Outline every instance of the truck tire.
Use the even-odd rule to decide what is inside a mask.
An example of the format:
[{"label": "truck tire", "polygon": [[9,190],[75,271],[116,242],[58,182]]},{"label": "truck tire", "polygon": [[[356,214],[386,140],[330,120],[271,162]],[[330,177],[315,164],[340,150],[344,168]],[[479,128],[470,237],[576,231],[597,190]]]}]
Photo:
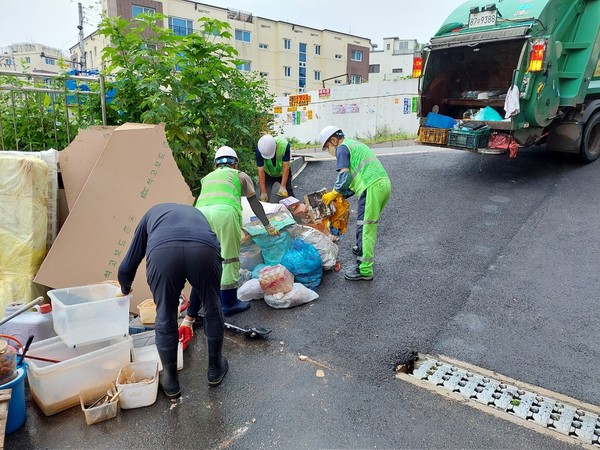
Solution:
[{"label": "truck tire", "polygon": [[585,126],[582,138],[580,152],[580,158],[582,162],[589,163],[597,159],[600,155],[600,112],[596,112],[589,119]]}]

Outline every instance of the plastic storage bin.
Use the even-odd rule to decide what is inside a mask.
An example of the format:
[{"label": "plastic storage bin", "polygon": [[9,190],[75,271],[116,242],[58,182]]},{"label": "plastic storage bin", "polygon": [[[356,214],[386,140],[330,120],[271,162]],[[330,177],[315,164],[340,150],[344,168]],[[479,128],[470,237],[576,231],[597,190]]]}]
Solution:
[{"label": "plastic storage bin", "polygon": [[140,313],[140,319],[142,324],[155,324],[156,314],[156,305],[153,299],[147,299],[140,303],[137,307]]},{"label": "plastic storage bin", "polygon": [[120,288],[108,283],[52,290],[48,292],[52,302],[54,330],[66,345],[73,347],[97,342],[119,336],[127,336],[129,329],[129,316],[130,296],[117,297],[120,292]]},{"label": "plastic storage bin", "polygon": [[80,404],[79,393],[105,383],[114,382],[122,366],[130,362],[130,351],[132,347],[132,338],[128,336],[112,339],[74,348],[65,345],[59,337],[52,338],[32,344],[29,349],[28,355],[60,361],[56,363],[48,362],[32,359],[28,359],[28,365],[27,376],[32,397],[36,403],[45,414],[49,416]]},{"label": "plastic storage bin", "polygon": [[[159,354],[155,342],[155,330],[139,333],[132,336],[133,342],[133,347],[131,351],[131,358],[132,362],[149,361],[156,361],[158,364],[159,372],[163,370]],[[177,362],[177,370],[183,370],[183,346],[181,342],[178,343]]]},{"label": "plastic storage bin", "polygon": [[113,392],[116,392],[116,386],[112,383],[104,384],[80,393],[80,403],[87,425],[92,425],[116,417],[118,410],[118,397],[111,402],[108,402],[98,406],[93,406],[93,403],[107,395],[107,391],[112,389]]},{"label": "plastic storage bin", "polygon": [[121,390],[120,399],[121,409],[132,409],[151,405],[156,401],[158,389],[158,365],[156,361],[142,361],[128,364],[122,367],[117,378],[117,389]]},{"label": "plastic storage bin", "polygon": [[491,128],[486,127],[479,130],[472,131],[456,130],[450,130],[448,141],[448,145],[449,145],[471,149],[486,148],[489,142]]},{"label": "plastic storage bin", "polygon": [[447,129],[435,128],[419,127],[419,141],[423,143],[428,143],[444,145],[448,143],[448,138],[449,130]]}]

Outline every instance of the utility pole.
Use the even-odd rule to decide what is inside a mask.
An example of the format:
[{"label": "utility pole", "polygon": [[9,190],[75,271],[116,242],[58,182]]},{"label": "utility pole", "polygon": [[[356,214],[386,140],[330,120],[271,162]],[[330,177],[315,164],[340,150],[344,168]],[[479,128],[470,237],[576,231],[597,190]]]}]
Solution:
[{"label": "utility pole", "polygon": [[84,44],[83,21],[83,14],[82,3],[78,3],[79,19],[79,23],[78,27],[79,31],[79,39],[80,61],[80,69],[83,73],[86,69],[86,58]]}]

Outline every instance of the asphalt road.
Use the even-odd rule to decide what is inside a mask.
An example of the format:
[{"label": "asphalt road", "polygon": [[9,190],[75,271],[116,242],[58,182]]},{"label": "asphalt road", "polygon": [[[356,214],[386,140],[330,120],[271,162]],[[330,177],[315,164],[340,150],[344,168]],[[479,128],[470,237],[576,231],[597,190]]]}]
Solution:
[{"label": "asphalt road", "polygon": [[[47,419],[29,399],[26,426],[6,437],[6,448],[238,448],[243,449],[360,448],[576,448],[553,438],[486,414],[396,379],[393,368],[411,351],[446,355],[593,404],[600,404],[599,292],[600,218],[597,195],[600,190],[600,162],[583,166],[564,156],[549,154],[538,148],[522,150],[517,159],[421,146],[377,149],[392,181],[393,193],[381,219],[373,282],[348,282],[340,272],[325,273],[317,301],[293,309],[275,310],[256,300],[250,310],[230,320],[241,325],[260,325],[274,329],[267,341],[252,341],[228,333],[226,347],[231,370],[220,388],[207,388],[205,340],[200,333],[185,354],[185,367],[180,374],[185,397],[174,407],[160,394],[156,404],[146,408],[122,411],[116,419],[88,427],[78,406]],[[297,196],[332,185],[335,175],[333,161],[310,162],[294,181]],[[351,265],[356,202],[353,198],[350,230],[339,243],[343,270]],[[311,360],[301,361],[298,355],[307,355]]]}]

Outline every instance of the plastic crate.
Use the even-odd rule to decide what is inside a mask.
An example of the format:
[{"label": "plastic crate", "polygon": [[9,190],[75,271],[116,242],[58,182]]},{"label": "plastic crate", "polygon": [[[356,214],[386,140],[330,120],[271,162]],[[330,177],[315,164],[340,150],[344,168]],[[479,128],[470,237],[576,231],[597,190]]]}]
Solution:
[{"label": "plastic crate", "polygon": [[130,351],[133,346],[131,337],[127,336],[78,347],[74,349],[64,344],[59,337],[55,337],[31,344],[28,355],[59,361],[54,363],[32,359],[28,360],[27,376],[32,397],[35,402],[45,414],[49,416],[80,404],[80,392],[94,388],[98,385],[115,381],[122,366],[130,363]]},{"label": "plastic crate", "polygon": [[444,145],[448,143],[448,138],[449,130],[447,129],[436,128],[420,127],[419,130],[419,141],[423,143],[441,144]]},{"label": "plastic crate", "polygon": [[474,131],[454,130],[450,130],[448,137],[448,145],[453,146],[474,149],[483,148],[487,147],[489,142],[491,131],[489,127],[486,127],[482,129]]},{"label": "plastic crate", "polygon": [[51,290],[48,293],[52,304],[54,329],[57,334],[67,346],[74,347],[120,336],[127,336],[129,329],[129,309],[131,295],[119,297],[120,288],[108,283]]}]

